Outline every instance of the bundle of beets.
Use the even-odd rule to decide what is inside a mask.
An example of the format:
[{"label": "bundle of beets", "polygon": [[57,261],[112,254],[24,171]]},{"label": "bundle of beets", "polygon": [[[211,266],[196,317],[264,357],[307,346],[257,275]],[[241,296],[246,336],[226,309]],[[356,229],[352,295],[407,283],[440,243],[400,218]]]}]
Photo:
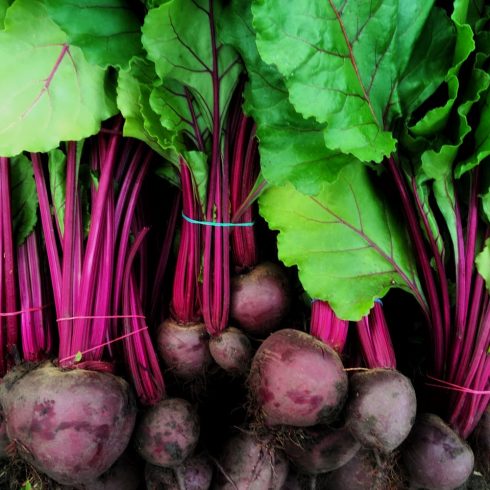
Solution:
[{"label": "bundle of beets", "polygon": [[306,2],[200,0],[104,0],[70,3],[51,0],[13,0],[0,7],[0,52],[5,67],[0,86],[9,97],[0,109],[0,456],[0,487],[16,489],[324,490],[455,489],[490,483],[490,168],[488,164],[490,107],[490,9],[484,1],[384,0],[310,0]]}]

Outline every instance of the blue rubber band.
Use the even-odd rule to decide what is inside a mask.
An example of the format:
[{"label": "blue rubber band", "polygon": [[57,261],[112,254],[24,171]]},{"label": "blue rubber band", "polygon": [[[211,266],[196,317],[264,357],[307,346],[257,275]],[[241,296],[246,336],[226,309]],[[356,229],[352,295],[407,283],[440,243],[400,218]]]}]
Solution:
[{"label": "blue rubber band", "polygon": [[382,300],[379,298],[377,298],[373,301],[377,303],[378,303],[382,306],[384,306]]},{"label": "blue rubber band", "polygon": [[195,224],[218,227],[249,227],[254,226],[255,222],[236,223],[226,222],[222,222],[202,221],[193,219],[187,216],[182,212],[182,217],[190,223]]}]

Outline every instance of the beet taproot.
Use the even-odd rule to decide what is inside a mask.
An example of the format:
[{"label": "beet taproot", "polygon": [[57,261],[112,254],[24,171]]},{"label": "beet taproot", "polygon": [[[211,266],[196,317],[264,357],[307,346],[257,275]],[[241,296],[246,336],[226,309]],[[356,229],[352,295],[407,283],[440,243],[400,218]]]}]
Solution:
[{"label": "beet taproot", "polygon": [[7,433],[10,439],[15,441],[20,455],[30,464],[59,483],[67,485],[82,484],[94,480],[110,468],[126,449],[134,428],[136,413],[135,401],[128,384],[122,379],[108,373],[83,370],[79,369],[63,371],[46,362],[41,366],[29,371],[23,368],[15,369],[5,376],[0,387],[0,400],[7,426]]},{"label": "beet taproot", "polygon": [[341,408],[346,397],[348,386],[348,380],[339,356],[334,350],[319,340],[303,332],[290,329],[283,329],[272,334],[261,344],[253,359],[248,384],[254,406],[265,425],[287,425],[305,427],[328,422],[334,418]]}]

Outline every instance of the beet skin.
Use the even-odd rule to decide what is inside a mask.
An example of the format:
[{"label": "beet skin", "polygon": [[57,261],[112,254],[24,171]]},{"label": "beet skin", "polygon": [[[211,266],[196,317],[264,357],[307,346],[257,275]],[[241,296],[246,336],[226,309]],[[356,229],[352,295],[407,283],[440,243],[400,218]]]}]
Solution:
[{"label": "beet skin", "polygon": [[7,425],[7,433],[10,439],[16,441],[20,455],[37,469],[61,484],[72,485],[86,483],[95,479],[110,468],[127,447],[135,422],[136,406],[128,384],[122,379],[107,373],[77,369],[63,371],[48,363],[29,371],[22,368],[9,372],[0,386],[0,400]]},{"label": "beet skin", "polygon": [[340,359],[336,352],[319,340],[303,332],[290,329],[283,329],[272,334],[261,344],[253,359],[248,383],[253,403],[265,425],[287,425],[303,427],[329,422],[336,416],[346,397],[348,386],[347,376]]}]

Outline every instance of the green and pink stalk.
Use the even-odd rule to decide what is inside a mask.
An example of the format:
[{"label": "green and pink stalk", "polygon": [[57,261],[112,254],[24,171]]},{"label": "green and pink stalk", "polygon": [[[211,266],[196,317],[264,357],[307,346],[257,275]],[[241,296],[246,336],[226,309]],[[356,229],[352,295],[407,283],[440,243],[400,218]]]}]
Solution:
[{"label": "green and pink stalk", "polygon": [[[426,214],[414,178],[409,176],[406,181],[395,159],[389,158],[388,167],[396,185],[407,220],[409,232],[416,252],[417,262],[422,272],[424,296],[428,299],[420,302],[421,291],[413,291],[425,313],[431,331],[434,354],[434,362],[430,379],[437,387],[451,390],[449,409],[446,417],[463,438],[468,437],[476,426],[488,404],[490,397],[490,361],[487,350],[490,343],[490,319],[489,296],[482,277],[475,268],[475,257],[482,239],[489,236],[488,224],[483,226],[479,214],[478,194],[481,189],[478,166],[469,172],[470,184],[467,198],[468,214],[464,223],[461,208],[462,196],[456,196],[452,203],[456,241],[454,248],[454,281],[456,286],[455,305],[453,309],[450,300],[450,285],[447,268]],[[432,258],[435,265],[435,272],[431,262]]]}]

